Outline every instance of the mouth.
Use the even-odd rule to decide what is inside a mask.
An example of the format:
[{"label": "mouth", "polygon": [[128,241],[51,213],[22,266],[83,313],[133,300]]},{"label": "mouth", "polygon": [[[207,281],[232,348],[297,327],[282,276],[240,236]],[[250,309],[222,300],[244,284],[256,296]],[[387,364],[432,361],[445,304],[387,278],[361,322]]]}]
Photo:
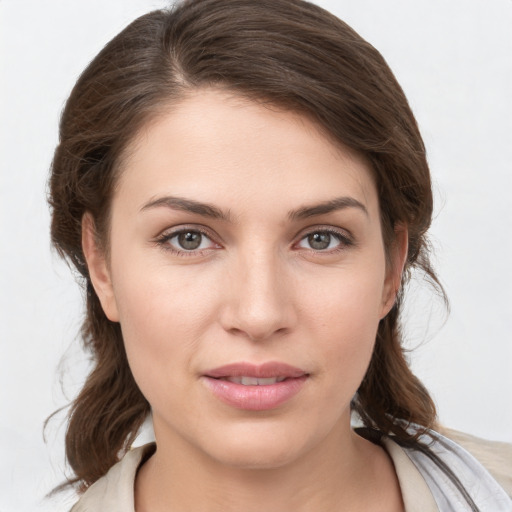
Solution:
[{"label": "mouth", "polygon": [[205,372],[202,380],[215,397],[225,404],[238,409],[253,411],[258,411],[274,409],[291,400],[296,394],[300,392],[309,377],[309,373],[301,369],[283,363],[269,362],[259,365],[248,363],[235,363],[216,368]]},{"label": "mouth", "polygon": [[279,382],[282,382],[288,378],[284,376],[264,378],[260,378],[248,376],[232,376],[230,377],[223,377],[219,379],[229,382],[246,386],[263,386],[275,384]]},{"label": "mouth", "polygon": [[247,385],[265,385],[265,379],[277,379],[281,381],[290,378],[297,378],[308,374],[304,370],[285,363],[271,361],[261,364],[255,364],[244,362],[232,363],[206,371],[205,376],[218,379],[256,379],[262,382],[262,384],[254,383],[249,383],[235,382]]}]

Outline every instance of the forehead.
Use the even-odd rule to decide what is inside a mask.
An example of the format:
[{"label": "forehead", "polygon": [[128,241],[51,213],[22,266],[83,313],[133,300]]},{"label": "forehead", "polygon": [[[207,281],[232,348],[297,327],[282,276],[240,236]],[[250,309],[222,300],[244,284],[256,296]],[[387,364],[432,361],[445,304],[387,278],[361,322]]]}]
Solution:
[{"label": "forehead", "polygon": [[296,208],[298,202],[325,201],[329,196],[350,195],[367,205],[369,210],[377,205],[376,191],[369,164],[356,152],[337,144],[306,116],[270,105],[258,103],[227,92],[207,89],[194,92],[145,125],[128,148],[122,167],[116,195],[131,195],[133,201],[143,202],[156,195],[180,195],[202,201],[213,202],[231,208],[235,203],[249,206],[259,200]]}]

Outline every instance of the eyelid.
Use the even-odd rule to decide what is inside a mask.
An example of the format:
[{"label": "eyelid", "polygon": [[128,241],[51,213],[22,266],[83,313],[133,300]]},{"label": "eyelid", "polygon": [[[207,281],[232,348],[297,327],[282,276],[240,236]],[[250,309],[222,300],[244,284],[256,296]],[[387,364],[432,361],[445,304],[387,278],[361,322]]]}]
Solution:
[{"label": "eyelid", "polygon": [[[308,249],[315,253],[323,253],[328,254],[355,245],[355,241],[353,235],[347,230],[343,228],[327,225],[317,225],[315,226],[310,226],[302,230],[295,238],[294,247],[297,247],[300,242],[310,235],[316,233],[327,233],[336,237],[339,239],[340,243],[336,248],[328,250],[323,250]],[[298,248],[302,249],[309,250],[304,248]]]},{"label": "eyelid", "polygon": [[[203,254],[204,252],[214,250],[222,247],[222,244],[217,241],[220,237],[215,234],[208,228],[204,226],[195,224],[188,225],[180,225],[165,229],[153,239],[153,242],[161,247],[162,249],[180,256],[197,256]],[[212,244],[217,246],[194,250],[179,249],[169,244],[169,240],[185,232],[197,232],[209,239]]]}]

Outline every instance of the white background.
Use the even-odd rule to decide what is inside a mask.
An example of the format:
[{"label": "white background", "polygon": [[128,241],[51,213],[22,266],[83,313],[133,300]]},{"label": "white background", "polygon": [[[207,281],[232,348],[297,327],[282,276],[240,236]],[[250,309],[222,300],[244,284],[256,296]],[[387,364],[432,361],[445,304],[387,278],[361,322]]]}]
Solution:
[{"label": "white background", "polygon": [[[435,396],[443,423],[485,437],[512,442],[512,269],[512,19],[512,0],[326,0],[317,2],[343,18],[383,53],[406,91],[425,138],[436,188],[436,217],[433,229],[437,267],[452,302],[452,312],[443,327],[443,310],[431,296],[423,294],[411,307],[410,345],[416,348],[411,355],[413,366]],[[81,296],[68,269],[52,254],[49,244],[49,217],[45,199],[47,172],[56,141],[58,116],[77,76],[102,46],[133,18],[166,3],[154,0],[0,0],[1,73],[0,272],[0,512],[67,511],[65,495],[46,501],[43,495],[63,479],[63,413],[49,425],[46,445],[41,435],[44,418],[67,401],[78,389],[87,365],[76,340],[81,316]],[[59,367],[64,371],[65,396],[61,389]]]}]

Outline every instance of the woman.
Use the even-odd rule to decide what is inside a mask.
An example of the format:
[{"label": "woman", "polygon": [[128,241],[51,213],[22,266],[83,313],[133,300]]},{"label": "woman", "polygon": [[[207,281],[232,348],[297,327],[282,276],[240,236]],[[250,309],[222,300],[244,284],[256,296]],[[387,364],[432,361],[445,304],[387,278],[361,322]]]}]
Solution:
[{"label": "woman", "polygon": [[[51,175],[52,235],[54,245],[78,268],[87,286],[87,315],[82,332],[96,364],[71,409],[66,452],[83,495],[74,510],[283,510],[512,510],[505,487],[512,464],[492,446],[452,433],[459,442],[476,445],[475,456],[487,462],[495,478],[461,446],[437,433],[435,408],[427,391],[409,370],[402,351],[398,318],[403,287],[414,268],[423,271],[441,290],[428,259],[426,234],[432,215],[431,183],[422,139],[403,93],[380,54],[342,22],[313,4],[288,0],[207,0],[186,2],[169,11],[157,11],[138,19],[108,44],[81,76],[66,105]],[[157,444],[126,452],[143,422],[151,412]],[[365,427],[353,430],[350,420],[357,414]]]}]

